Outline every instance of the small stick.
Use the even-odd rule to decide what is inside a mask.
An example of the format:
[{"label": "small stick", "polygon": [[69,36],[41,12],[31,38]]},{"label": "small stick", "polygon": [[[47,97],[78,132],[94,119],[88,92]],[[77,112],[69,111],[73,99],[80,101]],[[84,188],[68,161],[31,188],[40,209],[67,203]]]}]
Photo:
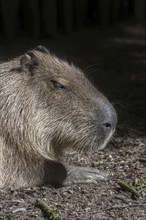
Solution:
[{"label": "small stick", "polygon": [[48,219],[51,220],[61,220],[60,213],[59,215],[59,210],[56,208],[52,208],[48,206],[45,202],[39,199],[36,201],[36,206],[40,208]]},{"label": "small stick", "polygon": [[137,198],[141,197],[140,196],[140,195],[136,189],[130,185],[125,182],[121,180],[117,180],[117,184],[122,188],[125,190],[126,190],[130,192]]},{"label": "small stick", "polygon": [[145,208],[146,206],[146,204],[128,204],[124,205],[117,205],[109,207],[94,211],[90,212],[87,213],[94,214],[99,213],[97,214],[102,213],[106,211],[109,211],[113,209],[123,209],[127,208],[140,207]]},{"label": "small stick", "polygon": [[139,161],[145,163],[146,163],[146,158],[141,158],[143,157],[139,158]]}]

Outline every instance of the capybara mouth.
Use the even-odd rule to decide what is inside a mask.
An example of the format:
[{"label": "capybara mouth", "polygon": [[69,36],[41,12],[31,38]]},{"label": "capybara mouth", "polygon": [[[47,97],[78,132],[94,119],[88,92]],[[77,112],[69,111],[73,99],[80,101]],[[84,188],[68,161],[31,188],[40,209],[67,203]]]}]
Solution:
[{"label": "capybara mouth", "polygon": [[[89,135],[89,133],[86,137],[84,133],[84,135],[78,135],[74,140],[73,137],[65,136],[64,138],[63,134],[60,136],[55,136],[52,141],[50,145],[52,150],[48,150],[50,151],[59,158],[62,158],[65,152],[68,154],[75,152],[82,153],[93,153],[98,151],[104,149],[110,140],[113,135],[114,131],[113,129],[106,137],[106,134],[98,136],[97,133],[95,136],[95,132],[94,132]],[[76,134],[77,136],[77,133]]]}]

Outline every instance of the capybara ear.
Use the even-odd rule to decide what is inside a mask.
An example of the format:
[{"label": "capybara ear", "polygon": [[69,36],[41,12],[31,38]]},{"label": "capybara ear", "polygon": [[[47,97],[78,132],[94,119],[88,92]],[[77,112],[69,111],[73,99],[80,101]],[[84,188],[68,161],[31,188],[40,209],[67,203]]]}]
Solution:
[{"label": "capybara ear", "polygon": [[20,62],[21,68],[22,71],[29,70],[31,72],[37,65],[38,67],[39,61],[39,60],[35,54],[33,54],[35,53],[31,51],[29,52],[28,52],[20,58]]},{"label": "capybara ear", "polygon": [[40,51],[44,53],[49,53],[49,51],[45,46],[41,45],[40,45],[36,47],[35,50]]}]

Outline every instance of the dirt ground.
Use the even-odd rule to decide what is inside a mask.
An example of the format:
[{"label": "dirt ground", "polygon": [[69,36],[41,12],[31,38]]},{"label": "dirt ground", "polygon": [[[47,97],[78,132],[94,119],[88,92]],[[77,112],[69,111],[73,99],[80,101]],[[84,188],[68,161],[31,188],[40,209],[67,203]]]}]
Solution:
[{"label": "dirt ground", "polygon": [[[1,37],[0,40],[0,56],[1,60],[24,53],[28,49],[32,48],[38,44],[43,44],[48,47],[52,51],[62,57],[66,57],[85,70],[88,76],[93,82],[114,104],[118,114],[118,121],[117,130],[114,139],[107,147],[104,151],[100,151],[92,155],[72,155],[66,159],[71,163],[78,164],[84,166],[92,166],[110,172],[110,179],[106,182],[99,182],[96,186],[95,184],[83,185],[75,185],[56,189],[49,187],[37,187],[18,190],[14,190],[0,191],[0,220],[33,220],[37,219],[42,220],[47,219],[42,210],[35,205],[37,199],[41,199],[50,207],[58,209],[61,219],[70,220],[111,220],[115,219],[122,220],[146,220],[146,91],[146,31],[143,26],[129,22],[128,23],[103,29],[95,27],[85,29],[65,35],[59,34],[52,39],[33,40],[20,36],[13,42],[8,42]],[[140,194],[139,199],[132,193],[125,190],[117,183],[118,178],[134,186]]]}]

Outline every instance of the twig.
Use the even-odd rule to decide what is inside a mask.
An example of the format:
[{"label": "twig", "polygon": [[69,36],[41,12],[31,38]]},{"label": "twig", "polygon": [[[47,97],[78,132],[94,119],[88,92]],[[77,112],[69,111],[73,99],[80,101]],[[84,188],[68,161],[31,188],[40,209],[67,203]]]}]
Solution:
[{"label": "twig", "polygon": [[145,163],[146,163],[146,158],[139,158],[139,161]]},{"label": "twig", "polygon": [[132,186],[125,182],[121,180],[117,180],[117,184],[122,188],[125,190],[129,191],[130,192],[137,198],[141,197],[140,196],[140,195],[136,189]]},{"label": "twig", "polygon": [[109,207],[104,209],[98,210],[94,212],[92,212],[92,214],[101,213],[105,211],[109,211],[113,209],[122,209],[136,207],[146,207],[146,204],[128,204],[124,205],[117,205]]},{"label": "twig", "polygon": [[56,208],[52,208],[48,206],[45,202],[39,199],[36,201],[36,206],[40,208],[48,219],[51,220],[61,220],[60,213],[59,215],[59,210]]}]

